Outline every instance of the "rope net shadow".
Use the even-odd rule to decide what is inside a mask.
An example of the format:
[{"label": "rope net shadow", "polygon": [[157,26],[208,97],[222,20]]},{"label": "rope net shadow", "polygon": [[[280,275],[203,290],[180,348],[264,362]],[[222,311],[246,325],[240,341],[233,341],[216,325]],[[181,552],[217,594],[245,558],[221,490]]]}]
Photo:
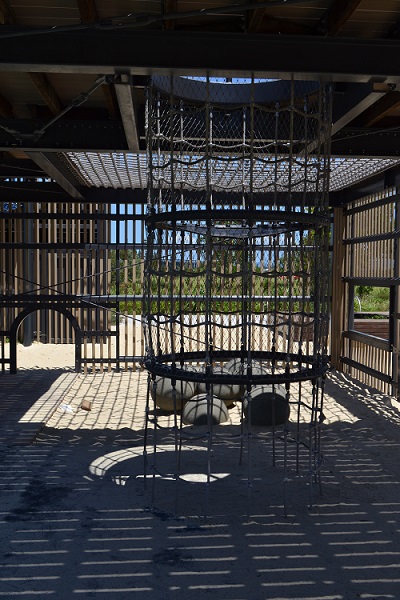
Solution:
[{"label": "rope net shadow", "polygon": [[[331,92],[328,87],[313,83],[289,81],[251,82],[238,86],[203,80],[155,77],[148,91],[147,122],[149,185],[148,190],[146,276],[143,311],[146,349],[145,365],[149,373],[149,403],[153,398],[153,408],[147,411],[158,429],[157,410],[174,411],[176,434],[181,442],[186,431],[182,424],[204,425],[211,440],[213,425],[227,420],[227,405],[241,403],[241,439],[248,440],[254,426],[270,427],[275,440],[275,426],[282,426],[287,437],[291,423],[295,423],[296,448],[300,448],[300,422],[306,422],[314,437],[307,441],[307,469],[315,482],[319,479],[321,458],[319,429],[322,421],[323,379],[327,369],[329,238],[328,190]],[[302,400],[301,385],[311,381],[310,402]]]}]

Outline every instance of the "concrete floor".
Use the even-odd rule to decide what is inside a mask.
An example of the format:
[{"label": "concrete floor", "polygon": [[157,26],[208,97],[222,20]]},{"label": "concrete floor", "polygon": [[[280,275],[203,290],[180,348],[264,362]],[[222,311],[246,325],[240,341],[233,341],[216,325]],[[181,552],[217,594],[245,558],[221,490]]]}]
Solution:
[{"label": "concrete floor", "polygon": [[[143,473],[143,436],[146,377],[137,373],[82,375],[56,370],[24,370],[13,376],[0,374],[0,528],[0,597],[25,599],[49,597],[59,600],[78,598],[163,600],[169,598],[232,600],[344,600],[400,598],[400,412],[390,399],[341,375],[330,373],[326,397],[326,420],[323,427],[324,458],[322,495],[314,492],[315,506],[309,511],[310,488],[307,477],[292,477],[287,486],[288,517],[284,517],[281,468],[271,468],[269,448],[261,430],[252,443],[252,485],[250,501],[247,483],[247,459],[238,465],[239,440],[229,434],[237,432],[234,415],[213,449],[213,479],[207,487],[200,474],[204,468],[204,439],[191,439],[182,452],[182,469],[187,478],[178,485],[167,479],[156,479],[153,500],[151,481],[144,490]],[[159,469],[168,469],[174,437],[169,430],[160,433]],[[92,402],[91,412],[80,409],[83,398]],[[167,416],[161,424],[169,424]]]}]

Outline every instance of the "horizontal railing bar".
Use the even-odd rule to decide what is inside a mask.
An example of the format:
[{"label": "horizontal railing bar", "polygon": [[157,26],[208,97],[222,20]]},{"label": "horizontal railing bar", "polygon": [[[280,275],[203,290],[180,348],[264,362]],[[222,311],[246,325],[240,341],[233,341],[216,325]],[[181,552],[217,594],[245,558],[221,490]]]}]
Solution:
[{"label": "horizontal railing bar", "polygon": [[[17,250],[17,249],[46,250],[139,250],[146,250],[146,241],[138,243],[133,243],[129,242],[125,243],[77,243],[45,242],[0,242],[0,249]],[[193,243],[182,246],[177,244],[177,252],[182,253],[194,250],[205,250],[205,246]],[[255,251],[263,251],[270,250],[271,246],[267,244],[257,244],[254,248]],[[171,251],[171,244],[161,244],[157,246],[157,250],[167,250]],[[308,245],[298,246],[295,250],[307,250],[311,251],[315,247]],[[222,244],[214,244],[212,248],[224,250],[226,246]],[[281,251],[287,250],[290,247],[286,245],[279,245]],[[290,246],[291,250],[295,247]]]},{"label": "horizontal railing bar", "polygon": [[389,384],[393,383],[391,376],[383,374],[383,373],[352,360],[345,357],[341,357],[340,360],[342,363],[354,368],[384,382]]},{"label": "horizontal railing bar", "polygon": [[117,337],[117,332],[115,331],[102,330],[90,331],[86,331],[84,329],[81,333],[82,337]]},{"label": "horizontal railing bar", "polygon": [[123,356],[108,358],[82,358],[80,362],[83,364],[106,364],[122,362],[122,363],[133,362],[142,362],[144,358],[142,354],[139,356]]},{"label": "horizontal railing bar", "polygon": [[25,250],[84,250],[88,251],[93,250],[121,250],[136,249],[141,250],[145,248],[145,243],[134,244],[128,243],[123,245],[114,243],[101,243],[97,244],[91,243],[72,243],[50,242],[0,242],[0,249],[16,250],[20,249]]},{"label": "horizontal railing bar", "polygon": [[391,350],[391,345],[388,341],[383,339],[376,336],[353,330],[343,331],[342,334],[343,337],[352,341],[356,341],[367,345],[373,347],[390,352]]},{"label": "horizontal railing bar", "polygon": [[[215,301],[234,301],[243,300],[252,302],[253,301],[274,301],[303,300],[311,301],[313,299],[309,296],[263,296],[253,295],[249,298],[244,296],[234,296],[213,296],[208,299],[212,302]],[[120,301],[141,300],[143,296],[127,295],[108,295],[104,296],[98,295],[100,296],[78,296],[87,301],[97,299],[102,300],[104,297],[112,301]],[[184,295],[180,296],[173,296],[173,301],[177,302],[181,300],[186,301],[205,301],[205,296]],[[171,295],[159,295],[161,296],[153,297],[150,299],[146,298],[147,301],[156,302],[159,300],[164,301],[171,301]]]},{"label": "horizontal railing bar", "polygon": [[43,213],[39,212],[35,213],[27,213],[29,212],[21,213],[7,213],[1,212],[1,218],[5,220],[19,219],[28,220],[62,220],[67,221],[71,220],[75,221],[79,220],[84,221],[96,220],[121,221],[144,221],[144,215],[125,213],[123,214],[109,213]]},{"label": "horizontal railing bar", "polygon": [[397,239],[400,237],[400,231],[394,231],[392,232],[387,232],[379,234],[347,238],[342,241],[346,245],[379,241]]},{"label": "horizontal railing bar", "polygon": [[[60,291],[58,296],[56,291],[55,295],[49,294],[26,294],[8,295],[0,296],[0,305],[6,305],[19,306],[23,304],[40,304],[41,302],[58,304],[68,302],[72,302],[79,305],[79,301],[84,303],[102,301],[111,302],[142,301],[143,295],[128,294],[120,295],[113,294],[107,295],[79,295],[65,294]],[[215,296],[211,297],[211,301],[236,301],[240,300],[253,301],[282,301],[297,300],[312,301],[311,296],[263,296],[255,295],[250,298],[234,295],[236,296]],[[187,301],[205,301],[205,296],[186,295],[184,296],[173,296],[173,301],[178,301],[182,300]],[[154,297],[150,300],[155,302],[159,299],[162,301],[171,301],[171,295],[162,295]],[[85,308],[90,308],[90,306],[85,306]]]},{"label": "horizontal railing bar", "polygon": [[359,213],[365,213],[365,211],[369,210],[383,206],[387,204],[395,203],[398,201],[398,197],[397,193],[392,195],[384,198],[379,199],[368,204],[361,205],[356,207],[348,208],[346,207],[344,210],[344,215],[348,216]]},{"label": "horizontal railing bar", "polygon": [[342,280],[347,283],[350,283],[356,286],[363,286],[384,287],[388,287],[392,285],[400,285],[400,277],[389,277],[385,278],[373,277],[351,277],[345,276]]}]

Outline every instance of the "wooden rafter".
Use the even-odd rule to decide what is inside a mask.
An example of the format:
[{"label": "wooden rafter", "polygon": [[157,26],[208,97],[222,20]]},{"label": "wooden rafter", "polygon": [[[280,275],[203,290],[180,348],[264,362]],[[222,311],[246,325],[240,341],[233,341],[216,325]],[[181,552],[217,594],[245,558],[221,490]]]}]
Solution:
[{"label": "wooden rafter", "polygon": [[[172,13],[176,13],[178,8],[178,0],[163,0],[163,13],[164,15]],[[175,27],[175,20],[171,19],[168,19],[164,21],[164,29],[169,30],[173,30]]]},{"label": "wooden rafter", "polygon": [[29,76],[43,100],[47,105],[52,113],[55,115],[59,114],[62,110],[63,106],[54,89],[49,82],[45,74],[41,73],[30,73]]},{"label": "wooden rafter", "polygon": [[118,103],[123,125],[127,143],[129,150],[135,152],[139,152],[139,139],[137,127],[137,120],[135,102],[135,92],[130,75],[124,74],[120,76],[118,83],[114,85]]},{"label": "wooden rafter", "polygon": [[[45,103],[54,115],[58,114],[62,110],[63,106],[54,89],[49,82],[46,76],[42,73],[32,73],[27,74]],[[0,24],[6,24],[17,25],[18,23],[17,19],[7,0],[0,0]]]},{"label": "wooden rafter", "polygon": [[345,24],[351,17],[360,4],[361,0],[333,0],[317,27],[318,32],[333,36],[337,35]]},{"label": "wooden rafter", "polygon": [[[91,24],[98,22],[98,15],[95,0],[76,0],[82,23]],[[104,97],[104,99],[109,115],[112,120],[118,119],[119,113],[117,100],[114,88],[112,85],[105,84],[101,86]]]},{"label": "wooden rafter", "polygon": [[258,28],[258,32],[261,33],[291,35],[310,35],[313,33],[312,28],[301,23],[284,19],[279,19],[266,14]]},{"label": "wooden rafter", "polygon": [[0,95],[0,117],[5,118],[9,118],[13,116],[13,111],[12,107],[8,101],[3,97],[5,96]]},{"label": "wooden rafter", "polygon": [[41,152],[34,151],[26,153],[33,162],[34,162],[57,183],[63,189],[72,197],[80,200],[84,200],[84,198],[78,189],[76,183],[73,179],[71,173],[67,175],[60,170],[57,157],[53,154],[48,154]]},{"label": "wooden rafter", "polygon": [[[247,17],[247,32],[254,32],[278,34],[302,34],[307,35],[313,33],[311,28],[306,26],[301,23],[286,19],[281,19],[271,15],[266,7],[250,10],[246,12]],[[258,0],[256,1],[260,2],[263,0]]]},{"label": "wooden rafter", "polygon": [[76,0],[80,15],[82,23],[94,23],[98,21],[98,16],[96,6],[94,0]]},{"label": "wooden rafter", "polygon": [[257,32],[260,27],[264,17],[266,14],[266,8],[255,9],[247,12],[247,30],[250,32]]},{"label": "wooden rafter", "polygon": [[0,0],[0,24],[16,24],[16,20],[15,15],[8,2],[8,0]]},{"label": "wooden rafter", "polygon": [[[278,34],[285,34],[289,35],[294,34],[302,34],[307,35],[313,33],[312,28],[292,20],[278,18],[268,13],[268,8],[266,7],[250,10],[246,12],[247,26],[247,31],[257,33],[255,32]],[[258,2],[262,2],[262,0],[257,0]]]},{"label": "wooden rafter", "polygon": [[387,93],[374,104],[365,111],[360,116],[354,124],[356,127],[372,127],[382,119],[390,114],[390,112],[400,106],[400,91],[392,90]]},{"label": "wooden rafter", "polygon": [[119,119],[119,111],[115,88],[112,84],[103,84],[101,87],[104,97],[105,102],[109,116],[111,120],[115,120]]},{"label": "wooden rafter", "polygon": [[392,23],[385,35],[384,37],[390,39],[399,39],[400,37],[400,19],[399,19],[394,23]]}]

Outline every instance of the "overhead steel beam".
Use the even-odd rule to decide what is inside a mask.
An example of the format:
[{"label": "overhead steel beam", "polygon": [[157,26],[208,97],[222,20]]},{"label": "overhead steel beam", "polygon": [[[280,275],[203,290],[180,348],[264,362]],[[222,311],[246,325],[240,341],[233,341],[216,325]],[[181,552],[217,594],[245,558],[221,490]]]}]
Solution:
[{"label": "overhead steel beam", "polygon": [[[2,170],[0,170],[0,186],[2,197],[7,201],[13,200],[16,194],[40,194],[45,198],[46,196],[53,197],[52,202],[54,199],[54,195],[61,194],[66,197],[65,191],[60,190],[60,186],[53,181],[46,180],[48,181],[21,180],[24,176],[23,172],[19,170],[18,181],[4,181],[2,174]],[[45,176],[42,171],[42,180]],[[11,197],[7,197],[9,193]]]},{"label": "overhead steel beam", "polygon": [[[374,84],[370,83],[345,83],[347,82],[336,85],[334,96],[333,105],[332,123],[330,135],[333,136],[349,124],[367,109],[376,103],[382,98],[383,92],[380,90],[376,90]],[[308,152],[312,152],[318,146],[317,142],[312,142],[307,148]]]},{"label": "overhead steel beam", "polygon": [[400,92],[396,90],[391,90],[385,94],[375,103],[366,110],[357,120],[354,124],[356,126],[369,127],[373,126],[385,117],[390,115],[394,109],[398,109],[400,105]]},{"label": "overhead steel beam", "polygon": [[[49,108],[53,115],[59,114],[63,108],[62,102],[49,82],[45,74],[37,72],[31,72],[27,74],[45,103]],[[17,26],[18,22],[14,12],[10,6],[7,0],[0,0],[0,23],[7,25]]]},{"label": "overhead steel beam", "polygon": [[[28,152],[57,153],[80,152],[91,152],[104,153],[117,152],[128,153],[133,152],[128,149],[122,124],[117,121],[64,121],[55,125],[36,141],[34,136],[24,134],[18,139],[14,136],[6,132],[0,127],[0,151],[22,150]],[[384,132],[366,128],[349,128],[337,129],[340,120],[338,118],[335,122],[335,135],[333,135],[332,154],[340,156],[385,157],[398,157],[400,153],[400,131],[392,130]],[[15,119],[3,119],[0,123],[14,129],[25,132],[30,124],[29,132],[40,126],[40,122]],[[140,148],[140,152],[144,152],[144,148]]]},{"label": "overhead steel beam", "polygon": [[41,134],[39,133],[48,121],[40,120],[12,119],[0,119],[0,150],[7,151],[18,149],[19,150],[47,152],[90,151],[97,152],[122,151],[128,151],[127,144],[122,123],[118,121],[83,121],[59,120]]},{"label": "overhead steel beam", "polygon": [[79,191],[73,181],[73,177],[67,177],[60,169],[54,156],[49,156],[40,152],[27,152],[28,156],[50,177],[73,198],[84,201],[85,199]]},{"label": "overhead steel beam", "polygon": [[[77,0],[77,3],[82,23],[87,24],[94,24],[99,20],[97,10],[95,3],[95,0]],[[119,118],[118,109],[114,88],[111,84],[104,84],[101,86],[104,96],[105,103],[111,119],[115,120],[115,119]]]},{"label": "overhead steel beam", "polygon": [[[80,199],[72,198],[51,182],[42,183],[38,182],[27,183],[23,182],[14,183],[8,182],[3,184],[0,180],[0,189],[3,201],[19,203],[28,202],[58,202],[81,203]],[[85,203],[93,203],[106,205],[129,204],[145,204],[147,200],[147,190],[137,189],[91,188],[85,188]],[[350,187],[329,193],[329,206],[340,206],[368,194],[384,189],[385,172],[380,172]],[[288,195],[284,193],[257,195],[257,204],[275,202],[281,206],[288,206]],[[291,205],[301,204],[305,200],[307,205],[307,193],[305,198],[302,192],[293,192],[289,201]],[[201,202],[204,197],[201,192],[192,192],[191,196],[196,203]],[[389,171],[395,174],[397,185],[400,181],[399,164]],[[216,192],[216,199],[225,200],[223,192]],[[311,192],[309,198],[310,206],[315,199]],[[113,220],[112,214],[108,217]],[[128,219],[133,215],[127,215]]]},{"label": "overhead steel beam", "polygon": [[332,155],[337,156],[381,158],[398,158],[400,155],[400,130],[390,130],[386,131],[377,129],[359,128],[345,128],[332,137],[331,148]]},{"label": "overhead steel beam", "polygon": [[314,31],[311,27],[293,20],[285,19],[279,19],[269,14],[265,14],[257,30],[260,33],[286,35],[309,35],[314,33]]},{"label": "overhead steel beam", "polygon": [[325,80],[367,82],[373,80],[400,83],[400,40],[378,39],[380,40],[336,38],[313,36],[285,36],[262,34],[184,32],[179,31],[119,30],[99,30],[89,29],[59,32],[54,29],[45,33],[37,33],[17,27],[3,26],[0,35],[0,70],[9,71],[109,74],[122,71],[140,75],[155,73],[164,74],[204,73],[238,76],[253,72],[258,77],[286,77],[293,72],[299,80],[321,78]]},{"label": "overhead steel beam", "polygon": [[26,179],[34,181],[39,178],[43,178],[43,171],[25,155],[19,158],[13,157],[8,153],[0,153],[0,178],[17,178],[22,177]]},{"label": "overhead steel beam", "polygon": [[333,135],[348,125],[362,113],[380,100],[384,95],[383,91],[379,88],[375,87],[373,83],[362,84],[347,83],[336,87],[334,97],[331,135]]},{"label": "overhead steel beam", "polygon": [[[0,182],[0,187],[4,201],[23,201],[58,202],[66,201],[80,203],[80,198],[64,200],[68,197],[63,193],[63,199],[59,198],[61,191],[56,191],[53,183],[42,183],[38,182],[32,183],[17,182],[8,184],[3,189]],[[147,204],[147,189],[122,189],[89,187],[84,189],[85,203],[114,204]],[[267,205],[271,203],[275,203],[281,206],[296,206],[308,201],[311,206],[315,201],[315,193],[293,192],[289,197],[287,193],[254,193],[254,204]],[[197,204],[201,204],[204,200],[204,192],[191,190],[187,195]],[[242,197],[239,192],[229,193],[229,197],[232,202],[241,203]],[[216,201],[226,202],[226,192],[215,192]],[[136,218],[135,216],[126,214],[116,218],[114,220]],[[108,215],[109,220],[113,221],[113,215]]]},{"label": "overhead steel beam", "polygon": [[134,92],[131,77],[129,74],[121,74],[119,78],[114,82],[117,99],[123,124],[125,135],[129,151],[138,152],[139,150],[139,138],[137,128],[136,110],[134,104]]}]

